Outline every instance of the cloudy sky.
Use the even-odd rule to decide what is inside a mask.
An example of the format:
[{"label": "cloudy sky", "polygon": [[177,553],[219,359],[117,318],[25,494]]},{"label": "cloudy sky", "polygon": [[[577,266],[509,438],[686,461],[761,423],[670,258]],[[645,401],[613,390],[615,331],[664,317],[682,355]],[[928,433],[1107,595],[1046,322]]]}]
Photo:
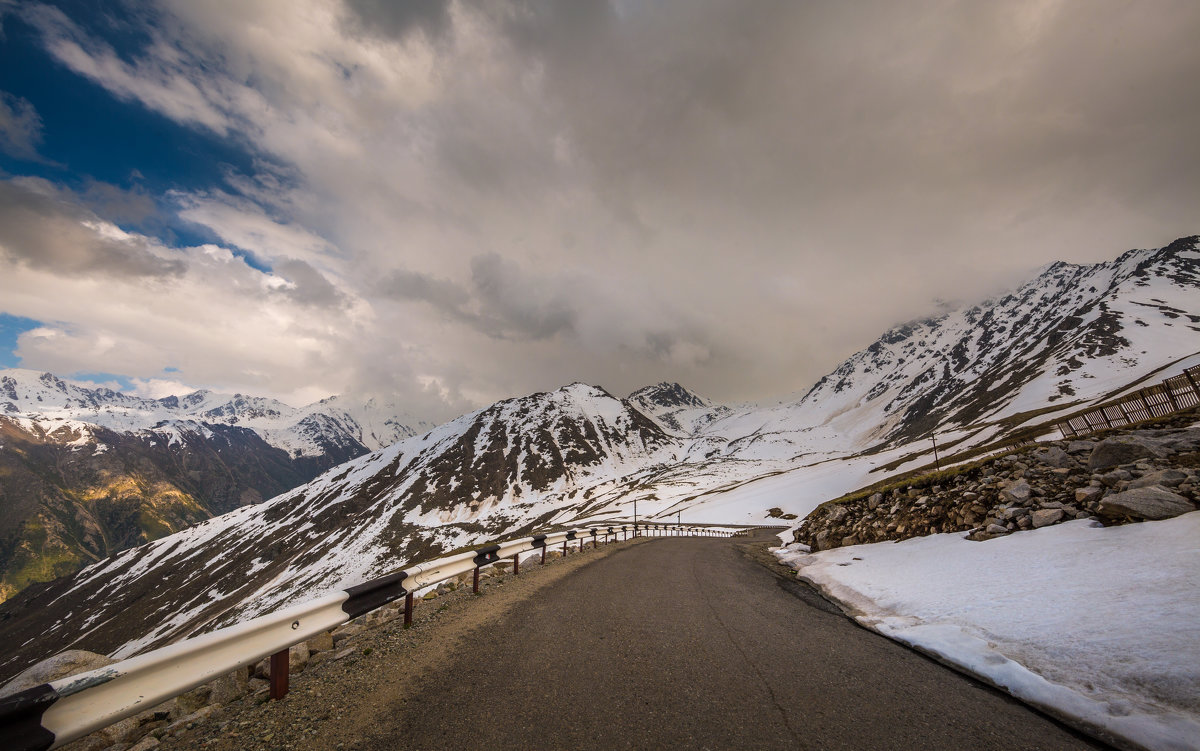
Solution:
[{"label": "cloudy sky", "polygon": [[1200,2],[1110,0],[714,2],[695,0],[548,1],[190,0],[42,3],[0,0],[0,364],[46,370],[158,395],[200,387],[274,395],[296,404],[345,391],[393,395],[423,418],[444,418],[497,399],[583,380],[620,394],[658,380],[676,380],[720,400],[772,399],[803,389],[894,323],[935,312],[941,300],[974,301],[1018,283],[1049,261],[1094,262],[1200,231]]}]

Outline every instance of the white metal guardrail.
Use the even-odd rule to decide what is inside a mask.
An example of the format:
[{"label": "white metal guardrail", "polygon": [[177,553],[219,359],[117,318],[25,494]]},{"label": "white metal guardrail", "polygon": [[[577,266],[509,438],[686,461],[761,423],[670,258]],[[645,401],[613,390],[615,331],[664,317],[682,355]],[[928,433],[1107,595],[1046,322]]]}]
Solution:
[{"label": "white metal guardrail", "polygon": [[405,598],[405,626],[411,623],[413,592],[474,570],[477,593],[479,568],[513,557],[515,572],[519,572],[519,554],[541,550],[543,563],[547,547],[578,542],[581,550],[586,543],[645,534],[730,536],[733,530],[674,524],[640,524],[579,528],[503,542],[424,563],[313,600],[148,652],[102,668],[44,684],[0,699],[0,749],[7,751],[40,751],[55,748],[125,718],[147,710],[240,667],[271,657],[271,698],[279,698],[287,692],[288,648],[400,598]]}]

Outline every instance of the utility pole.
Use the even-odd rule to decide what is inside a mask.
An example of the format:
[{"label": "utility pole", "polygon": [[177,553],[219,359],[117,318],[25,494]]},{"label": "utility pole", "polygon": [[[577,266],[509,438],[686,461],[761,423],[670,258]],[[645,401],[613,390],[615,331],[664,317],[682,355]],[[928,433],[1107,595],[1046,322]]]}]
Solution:
[{"label": "utility pole", "polygon": [[940,472],[940,461],[936,441],[936,434],[931,432],[931,439],[933,444],[933,448],[935,456],[935,464],[936,470]]}]

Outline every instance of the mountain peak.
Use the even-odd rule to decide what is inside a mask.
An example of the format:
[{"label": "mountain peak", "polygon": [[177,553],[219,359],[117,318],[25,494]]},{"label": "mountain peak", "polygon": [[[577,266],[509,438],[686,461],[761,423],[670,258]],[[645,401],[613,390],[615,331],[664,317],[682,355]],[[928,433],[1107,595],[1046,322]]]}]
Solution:
[{"label": "mountain peak", "polygon": [[629,395],[628,400],[645,405],[654,405],[659,407],[676,408],[701,408],[710,406],[709,402],[676,382],[664,382],[644,387],[635,391]]}]

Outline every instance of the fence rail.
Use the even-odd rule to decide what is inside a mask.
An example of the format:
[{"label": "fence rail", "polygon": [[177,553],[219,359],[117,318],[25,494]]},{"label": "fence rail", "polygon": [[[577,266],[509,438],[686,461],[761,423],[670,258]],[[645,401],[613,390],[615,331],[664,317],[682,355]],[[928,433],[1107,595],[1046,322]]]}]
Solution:
[{"label": "fence rail", "polygon": [[125,718],[138,714],[229,672],[270,657],[271,698],[281,698],[287,691],[288,651],[290,647],[391,602],[405,598],[404,624],[411,624],[414,592],[474,570],[474,589],[478,593],[479,569],[511,557],[518,575],[521,554],[540,551],[543,564],[550,546],[578,544],[580,551],[589,543],[617,541],[643,535],[731,536],[736,527],[638,523],[573,529],[486,545],[478,549],[410,566],[406,569],[263,616],[163,647],[101,668],[47,683],[0,699],[0,749],[7,751],[40,751],[55,748]]},{"label": "fence rail", "polygon": [[1180,374],[1166,379],[1159,384],[1142,389],[1121,399],[1058,422],[1056,426],[1065,439],[1102,430],[1127,425],[1157,417],[1162,417],[1193,407],[1200,406],[1200,366],[1193,366]]}]

